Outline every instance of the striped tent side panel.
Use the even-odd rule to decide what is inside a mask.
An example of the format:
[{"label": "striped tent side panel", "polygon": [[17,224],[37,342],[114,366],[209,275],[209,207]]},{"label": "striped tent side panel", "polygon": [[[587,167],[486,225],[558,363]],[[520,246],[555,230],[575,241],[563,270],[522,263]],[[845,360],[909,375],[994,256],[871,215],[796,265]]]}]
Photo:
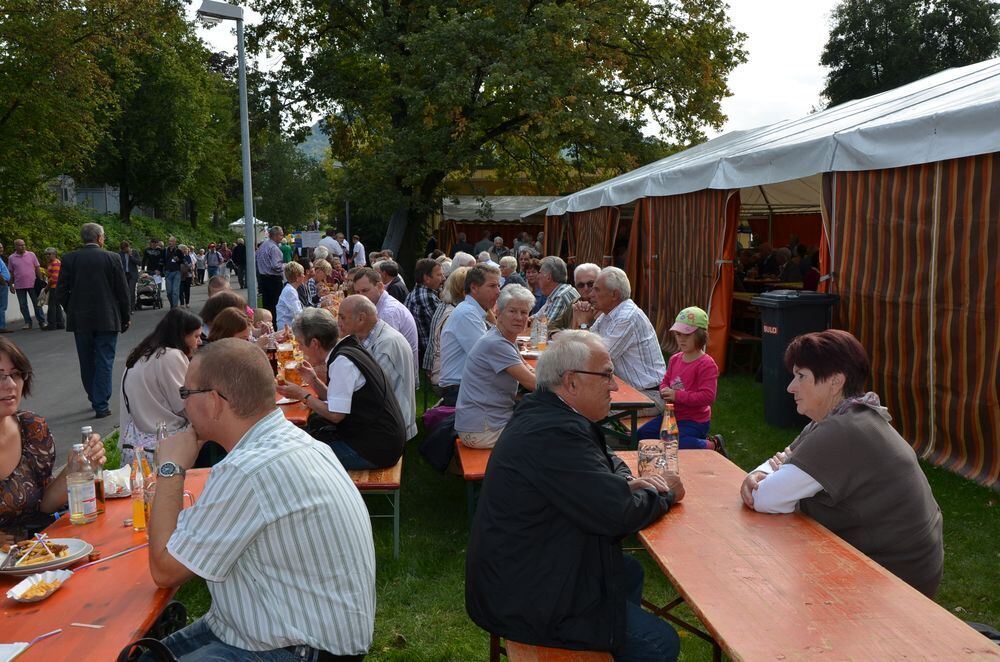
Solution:
[{"label": "striped tent side panel", "polygon": [[572,224],[575,239],[574,252],[575,259],[573,264],[592,263],[605,267],[603,258],[609,229],[608,224],[609,215],[617,211],[602,206],[601,208],[580,212],[571,213],[569,217]]}]

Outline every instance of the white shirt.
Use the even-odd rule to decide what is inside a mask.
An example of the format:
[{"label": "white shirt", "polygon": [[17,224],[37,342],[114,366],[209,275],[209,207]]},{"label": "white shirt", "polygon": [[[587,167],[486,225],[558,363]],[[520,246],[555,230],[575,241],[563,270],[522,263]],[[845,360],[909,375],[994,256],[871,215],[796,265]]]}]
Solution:
[{"label": "white shirt", "polygon": [[627,383],[639,390],[657,389],[666,371],[666,366],[656,333],[646,314],[630,299],[620,302],[610,313],[598,315],[590,330],[601,335],[607,346],[614,365],[615,373]]},{"label": "white shirt", "polygon": [[353,252],[354,262],[354,266],[365,266],[367,262],[366,263],[365,249],[364,245],[360,241],[355,243]]},{"label": "white shirt", "polygon": [[353,397],[354,393],[362,388],[367,382],[355,364],[346,357],[341,355],[334,359],[329,369],[327,391],[327,406],[329,411],[333,413],[350,414]]},{"label": "white shirt", "polygon": [[214,466],[201,496],[192,507],[182,510],[166,548],[173,557],[206,581],[213,601],[204,619],[214,635],[231,646],[259,651],[303,644],[338,655],[362,655],[371,646],[375,611],[375,560],[369,513],[357,489],[332,451],[289,422],[277,408],[252,426],[229,454]]},{"label": "white shirt", "polygon": [[339,258],[344,254],[344,250],[340,243],[333,237],[325,236],[318,242],[318,245],[327,248],[331,254]]},{"label": "white shirt", "polygon": [[795,465],[787,464],[782,464],[777,471],[773,470],[767,460],[753,471],[761,471],[768,474],[758,485],[754,492],[754,511],[776,514],[781,513],[790,513],[795,511],[800,500],[813,496],[823,490],[821,485],[807,473]]},{"label": "white shirt", "polygon": [[286,326],[291,327],[292,322],[297,315],[301,313],[303,309],[296,288],[286,283],[280,295],[276,308],[277,317],[275,330],[283,330]]},{"label": "white shirt", "polygon": [[349,245],[346,239],[344,239],[339,242],[342,248],[342,252],[340,253],[341,261],[342,265],[346,267],[349,251]]},{"label": "white shirt", "polygon": [[385,373],[401,410],[406,427],[406,440],[412,439],[417,433],[415,406],[415,370],[413,366],[413,356],[407,340],[398,332],[382,320],[379,320],[362,343],[363,347],[368,350]]}]

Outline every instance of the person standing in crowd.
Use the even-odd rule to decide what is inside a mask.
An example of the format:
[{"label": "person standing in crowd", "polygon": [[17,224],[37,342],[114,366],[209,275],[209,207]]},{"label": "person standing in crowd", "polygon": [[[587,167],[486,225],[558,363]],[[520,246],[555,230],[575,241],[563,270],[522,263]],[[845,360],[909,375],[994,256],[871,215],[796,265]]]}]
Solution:
[{"label": "person standing in crowd", "polygon": [[685,496],[680,477],[634,477],[621,459],[608,451],[602,430],[596,423],[608,416],[615,367],[599,336],[572,330],[560,333],[537,362],[535,393],[525,396],[494,447],[469,535],[466,557],[466,610],[473,621],[486,631],[509,640],[537,646],[611,652],[617,660],[676,660],[681,646],[678,635],[668,622],[642,609],[643,568],[637,560],[623,552],[620,541],[655,522]]},{"label": "person standing in crowd", "polygon": [[262,242],[255,255],[255,260],[263,306],[271,312],[273,317],[277,320],[277,305],[282,289],[283,266],[284,262],[279,244],[284,236],[283,229],[279,226],[272,226],[268,232],[268,239]]},{"label": "person standing in crowd", "polygon": [[396,299],[401,303],[405,303],[409,292],[399,274],[399,268],[397,264],[389,258],[381,261],[376,265],[379,272],[387,293]]},{"label": "person standing in crowd", "polygon": [[320,381],[314,369],[302,368],[303,382],[315,389],[316,397],[300,385],[288,384],[278,387],[278,392],[286,397],[302,399],[311,411],[306,429],[313,438],[328,444],[346,469],[369,469],[391,467],[400,459],[406,439],[407,426],[398,402],[385,373],[368,351],[352,336],[340,337],[338,326],[330,311],[314,307],[305,311],[295,319],[292,329],[310,366],[326,366],[327,382]]},{"label": "person standing in crowd", "polygon": [[162,250],[157,239],[151,238],[149,242],[149,246],[143,252],[141,264],[142,269],[154,276],[162,276],[164,268],[164,258]]},{"label": "person standing in crowd", "polygon": [[[192,427],[161,442],[157,487],[149,522],[149,568],[153,581],[160,587],[177,587],[199,575],[208,581],[212,607],[204,617],[165,638],[163,643],[177,658],[205,660],[306,660],[345,659],[338,656],[363,656],[371,645],[375,613],[375,556],[370,521],[363,499],[332,453],[289,422],[275,405],[274,378],[264,353],[246,341],[227,338],[201,349],[194,357],[187,372],[182,397]],[[206,439],[216,440],[228,453],[224,461],[215,466],[197,502],[183,509],[185,472],[192,467]]]},{"label": "person standing in crowd", "polygon": [[287,264],[292,261],[294,253],[290,238],[284,235],[279,246],[279,248],[282,254],[283,263]]},{"label": "person standing in crowd", "polygon": [[450,257],[454,258],[458,252],[464,252],[470,254],[474,252],[474,246],[467,241],[466,233],[460,231],[457,236],[457,242],[454,244],[450,253]]},{"label": "person standing in crowd", "polygon": [[141,264],[141,258],[136,251],[133,250],[129,241],[125,240],[120,243],[120,249],[118,254],[121,261],[122,268],[126,278],[126,284],[129,295],[130,303],[130,310],[135,311],[135,304],[136,286],[139,274],[139,268]]},{"label": "person standing in crowd", "polygon": [[0,333],[4,334],[14,332],[6,327],[6,313],[8,306],[8,302],[9,288],[12,287],[12,277],[6,263],[3,258],[4,247],[0,243]]},{"label": "person standing in crowd", "polygon": [[354,267],[365,267],[367,263],[366,259],[365,248],[358,235],[353,235],[352,263]]},{"label": "person standing in crowd", "polygon": [[494,239],[493,244],[489,250],[491,259],[499,265],[500,259],[510,254],[509,249],[505,246],[503,237],[498,235]]},{"label": "person standing in crowd", "polygon": [[9,269],[12,275],[12,290],[16,294],[24,321],[23,330],[31,330],[33,326],[29,301],[34,310],[40,328],[44,330],[46,326],[44,311],[38,303],[37,296],[36,283],[44,273],[36,255],[31,251],[26,250],[26,245],[23,239],[17,239],[14,243],[15,252],[9,258]]},{"label": "person standing in crowd", "polygon": [[55,292],[60,275],[61,265],[57,250],[53,247],[48,247],[45,251],[47,262],[46,268],[47,280],[46,288],[48,301],[47,320],[47,325],[44,330],[65,329],[65,320],[62,307],[56,302]]},{"label": "person standing in crowd", "polygon": [[572,306],[580,296],[574,287],[567,283],[568,278],[567,267],[564,261],[556,256],[547,256],[540,261],[538,280],[538,285],[542,293],[546,298],[546,302],[536,314],[547,318],[547,324],[549,332],[569,328],[572,323]]},{"label": "person standing in crowd", "polygon": [[324,237],[320,240],[318,246],[326,248],[329,252],[330,257],[328,261],[336,261],[343,264],[342,260],[345,250],[337,234],[333,228],[329,228],[326,232]]},{"label": "person standing in crowd", "polygon": [[430,331],[430,327],[434,314],[441,303],[437,293],[444,279],[441,265],[429,258],[424,258],[416,262],[414,278],[414,288],[406,297],[405,304],[412,316],[417,327],[419,356],[422,362],[426,351]]},{"label": "person standing in crowd", "polygon": [[484,264],[471,268],[466,275],[464,291],[466,295],[464,301],[457,306],[445,323],[440,337],[441,367],[439,383],[445,406],[455,406],[467,357],[475,344],[487,331],[491,324],[491,312],[497,301],[500,293],[499,281],[500,274],[498,269]]},{"label": "person standing in crowd", "polygon": [[167,295],[170,308],[174,308],[178,305],[180,296],[181,270],[181,252],[178,246],[176,237],[170,235],[167,246],[164,250],[164,271],[167,291]]},{"label": "person standing in crowd", "polygon": [[341,266],[347,269],[349,265],[351,253],[349,243],[344,234],[338,232],[336,236],[337,241],[342,247],[343,251],[340,257],[341,261]]},{"label": "person standing in crowd", "polygon": [[[418,334],[415,321],[409,310],[401,303],[386,292],[378,272],[370,268],[362,268],[356,272],[353,280],[354,286],[354,293],[365,296],[376,306],[379,318],[398,331],[405,337],[412,350],[414,370],[419,363],[419,353]],[[419,380],[419,375],[414,373],[415,380]]]},{"label": "person standing in crowd", "polygon": [[294,319],[304,308],[299,296],[298,288],[304,279],[304,269],[298,262],[290,262],[284,265],[283,271],[286,282],[281,292],[276,308],[277,330],[281,331],[291,326]]},{"label": "person standing in crowd", "polygon": [[220,266],[222,261],[222,257],[217,248],[215,243],[209,243],[206,255],[207,276],[210,279],[218,275]]},{"label": "person standing in crowd", "polygon": [[181,255],[179,261],[180,284],[179,285],[179,305],[189,308],[191,288],[196,268],[196,263],[194,258],[191,254],[190,248],[184,245],[179,246]]},{"label": "person standing in crowd", "polygon": [[206,254],[204,249],[198,249],[195,259],[196,271],[195,284],[200,285],[204,284],[207,269],[206,258]]},{"label": "person standing in crowd", "polygon": [[232,260],[237,276],[239,289],[246,289],[246,273],[247,257],[245,241],[243,238],[239,238],[234,246],[232,250]]},{"label": "person standing in crowd", "polygon": [[485,229],[480,240],[475,244],[470,254],[477,255],[477,256],[484,251],[488,251],[492,249],[494,244],[494,240],[491,237],[489,229]]},{"label": "person standing in crowd", "polygon": [[118,334],[123,333],[129,328],[131,310],[125,277],[119,257],[104,250],[105,235],[102,226],[95,223],[85,223],[81,229],[82,249],[65,254],[56,293],[57,302],[65,308],[67,317],[66,331],[74,333],[83,385],[95,412],[95,418],[103,418],[111,414],[109,403],[112,391],[112,373]]},{"label": "person standing in crowd", "polygon": [[218,249],[220,256],[219,274],[228,280],[230,277],[230,269],[229,265],[232,258],[232,252],[227,242],[222,240]]},{"label": "person standing in crowd", "polygon": [[406,339],[397,331],[378,318],[375,306],[365,296],[353,295],[344,299],[339,308],[337,317],[340,333],[344,336],[353,336],[371,355],[382,369],[397,400],[406,428],[406,440],[412,439],[417,433],[415,402],[416,383],[412,355]]}]

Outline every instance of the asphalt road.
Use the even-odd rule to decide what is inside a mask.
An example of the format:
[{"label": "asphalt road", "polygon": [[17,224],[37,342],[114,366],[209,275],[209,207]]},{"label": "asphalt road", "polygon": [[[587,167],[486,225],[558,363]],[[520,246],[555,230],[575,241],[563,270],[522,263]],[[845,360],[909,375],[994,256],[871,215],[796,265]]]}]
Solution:
[{"label": "asphalt road", "polygon": [[[120,384],[128,354],[156,325],[169,308],[164,293],[162,309],[145,309],[133,314],[131,328],[118,339],[114,369],[111,404],[112,416],[96,420],[81,382],[78,361],[73,334],[63,331],[40,331],[37,326],[31,331],[20,331],[23,324],[15,298],[11,297],[13,311],[8,310],[8,328],[17,330],[5,336],[16,343],[26,354],[32,364],[34,379],[32,396],[22,401],[22,409],[32,411],[46,419],[55,440],[57,452],[57,465],[64,463],[72,444],[79,442],[81,425],[90,425],[102,436],[111,433],[119,424]],[[206,298],[206,286],[193,286],[190,305],[193,312],[199,312]]]}]

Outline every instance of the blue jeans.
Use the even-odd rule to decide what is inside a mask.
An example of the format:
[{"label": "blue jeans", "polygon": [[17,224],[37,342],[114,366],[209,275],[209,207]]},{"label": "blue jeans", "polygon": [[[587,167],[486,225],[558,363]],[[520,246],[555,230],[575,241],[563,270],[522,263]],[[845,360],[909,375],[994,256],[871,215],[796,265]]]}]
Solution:
[{"label": "blue jeans", "polygon": [[0,329],[6,328],[6,313],[8,306],[9,289],[7,284],[3,284],[0,288]]},{"label": "blue jeans", "polygon": [[219,274],[219,267],[217,266],[209,266],[207,267],[208,273],[208,277],[211,278]]},{"label": "blue jeans", "polygon": [[[710,421],[698,422],[687,420],[678,420],[679,449],[707,449],[708,445],[706,440],[710,427]],[[662,416],[657,416],[639,428],[638,439],[659,439],[662,422]]]},{"label": "blue jeans", "polygon": [[34,308],[35,314],[38,320],[39,325],[43,327],[46,325],[44,312],[42,308],[37,302],[37,295],[34,288],[27,288],[17,289],[16,292],[21,312],[26,326],[32,326],[32,322],[31,313],[28,304],[29,299]]},{"label": "blue jeans", "polygon": [[90,331],[78,331],[74,333],[80,367],[81,379],[95,413],[103,413],[110,409],[109,402],[112,392],[112,373],[118,336],[118,332]]},{"label": "blue jeans", "polygon": [[374,464],[360,456],[349,444],[343,441],[336,440],[327,442],[346,470],[364,470],[377,468]]},{"label": "blue jeans", "polygon": [[170,307],[173,308],[178,304],[181,278],[180,271],[170,271],[165,273],[165,276],[167,295]]},{"label": "blue jeans", "polygon": [[626,640],[615,656],[616,662],[656,662],[675,661],[679,655],[680,641],[678,634],[670,624],[651,613],[642,609],[641,604],[644,572],[640,562],[628,555],[624,555],[624,564],[627,594],[626,611]]},{"label": "blue jeans", "polygon": [[[251,651],[238,648],[225,643],[215,636],[202,618],[163,639],[163,642],[180,661],[233,662],[314,662],[320,653],[316,650],[305,645],[291,649],[284,648],[265,651]],[[146,660],[149,656],[145,656],[140,660]]]}]

